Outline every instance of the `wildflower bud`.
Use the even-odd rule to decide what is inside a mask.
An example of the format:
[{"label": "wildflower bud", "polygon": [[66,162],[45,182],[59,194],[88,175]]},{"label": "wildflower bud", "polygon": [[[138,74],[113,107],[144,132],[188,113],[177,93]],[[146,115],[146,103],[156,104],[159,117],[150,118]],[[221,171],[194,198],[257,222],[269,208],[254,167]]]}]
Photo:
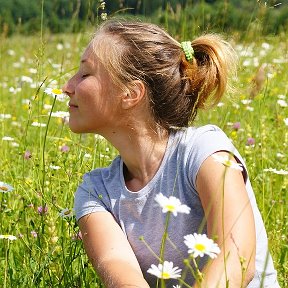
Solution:
[{"label": "wildflower bud", "polygon": [[103,21],[107,20],[107,13],[101,13],[101,15],[100,16]]},{"label": "wildflower bud", "polygon": [[32,158],[32,155],[30,151],[28,150],[26,151],[25,151],[24,155],[24,159],[28,160]]}]

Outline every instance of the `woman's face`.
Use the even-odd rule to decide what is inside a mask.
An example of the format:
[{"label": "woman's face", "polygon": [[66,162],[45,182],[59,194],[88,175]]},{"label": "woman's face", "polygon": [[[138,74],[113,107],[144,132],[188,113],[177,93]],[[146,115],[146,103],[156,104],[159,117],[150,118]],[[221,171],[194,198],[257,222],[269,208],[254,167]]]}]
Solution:
[{"label": "woman's face", "polygon": [[103,134],[110,132],[116,127],[120,116],[120,109],[121,93],[123,93],[112,81],[108,73],[100,62],[93,53],[91,45],[89,45],[83,54],[78,72],[64,85],[63,90],[70,97],[69,106],[70,117],[69,124],[71,130],[76,133],[90,133],[88,132]]}]

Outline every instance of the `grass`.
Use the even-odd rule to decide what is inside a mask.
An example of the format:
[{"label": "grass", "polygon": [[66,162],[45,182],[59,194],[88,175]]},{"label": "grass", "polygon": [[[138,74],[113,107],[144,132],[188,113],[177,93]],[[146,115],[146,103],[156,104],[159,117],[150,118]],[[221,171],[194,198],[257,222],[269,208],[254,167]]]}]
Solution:
[{"label": "grass", "polygon": [[[43,42],[39,40],[38,35],[29,37],[15,36],[1,39],[0,98],[0,180],[13,186],[14,190],[8,193],[0,193],[0,234],[11,234],[18,238],[14,241],[0,240],[0,287],[102,287],[87,259],[80,240],[77,236],[79,231],[74,218],[61,218],[58,213],[65,208],[73,209],[73,195],[84,173],[94,168],[108,165],[117,153],[103,138],[90,135],[78,135],[72,134],[62,118],[49,117],[50,111],[67,111],[66,102],[60,102],[43,93],[44,87],[60,87],[77,68],[81,53],[88,40],[88,34],[72,35],[44,35]],[[251,41],[238,43],[234,46],[240,55],[239,72],[236,81],[237,89],[233,96],[222,101],[224,105],[219,105],[210,111],[200,111],[195,125],[200,125],[208,122],[219,125],[233,141],[245,159],[260,210],[266,225],[271,251],[278,272],[280,287],[288,287],[287,194],[288,176],[264,170],[270,168],[288,170],[287,160],[288,128],[284,121],[288,116],[288,108],[284,104],[288,102],[288,41],[275,37],[265,39],[258,37],[257,42]],[[268,63],[260,89],[253,99],[250,99],[250,86],[259,66],[264,63]],[[31,126],[33,122],[49,124],[43,127]],[[233,128],[236,122],[240,122],[240,129]],[[11,137],[10,141],[4,140],[7,136]],[[247,145],[248,138],[254,138],[249,140],[251,145]]]}]

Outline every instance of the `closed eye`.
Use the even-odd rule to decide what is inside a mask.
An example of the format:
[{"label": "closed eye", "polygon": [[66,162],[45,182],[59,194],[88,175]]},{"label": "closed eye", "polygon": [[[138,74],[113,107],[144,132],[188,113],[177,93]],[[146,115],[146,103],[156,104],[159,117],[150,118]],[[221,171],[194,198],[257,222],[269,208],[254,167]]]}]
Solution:
[{"label": "closed eye", "polygon": [[91,75],[89,74],[84,74],[80,77],[85,78],[89,76]]}]

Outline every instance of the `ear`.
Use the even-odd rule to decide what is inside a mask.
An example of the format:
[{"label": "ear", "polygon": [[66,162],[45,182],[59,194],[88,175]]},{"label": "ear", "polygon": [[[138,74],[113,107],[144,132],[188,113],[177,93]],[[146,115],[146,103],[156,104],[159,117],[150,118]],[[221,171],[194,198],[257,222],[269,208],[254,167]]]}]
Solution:
[{"label": "ear", "polygon": [[128,87],[127,92],[124,92],[122,98],[122,108],[124,109],[128,109],[132,108],[138,104],[144,97],[146,92],[146,88],[143,82],[139,80],[134,80],[136,81],[131,82]]}]

